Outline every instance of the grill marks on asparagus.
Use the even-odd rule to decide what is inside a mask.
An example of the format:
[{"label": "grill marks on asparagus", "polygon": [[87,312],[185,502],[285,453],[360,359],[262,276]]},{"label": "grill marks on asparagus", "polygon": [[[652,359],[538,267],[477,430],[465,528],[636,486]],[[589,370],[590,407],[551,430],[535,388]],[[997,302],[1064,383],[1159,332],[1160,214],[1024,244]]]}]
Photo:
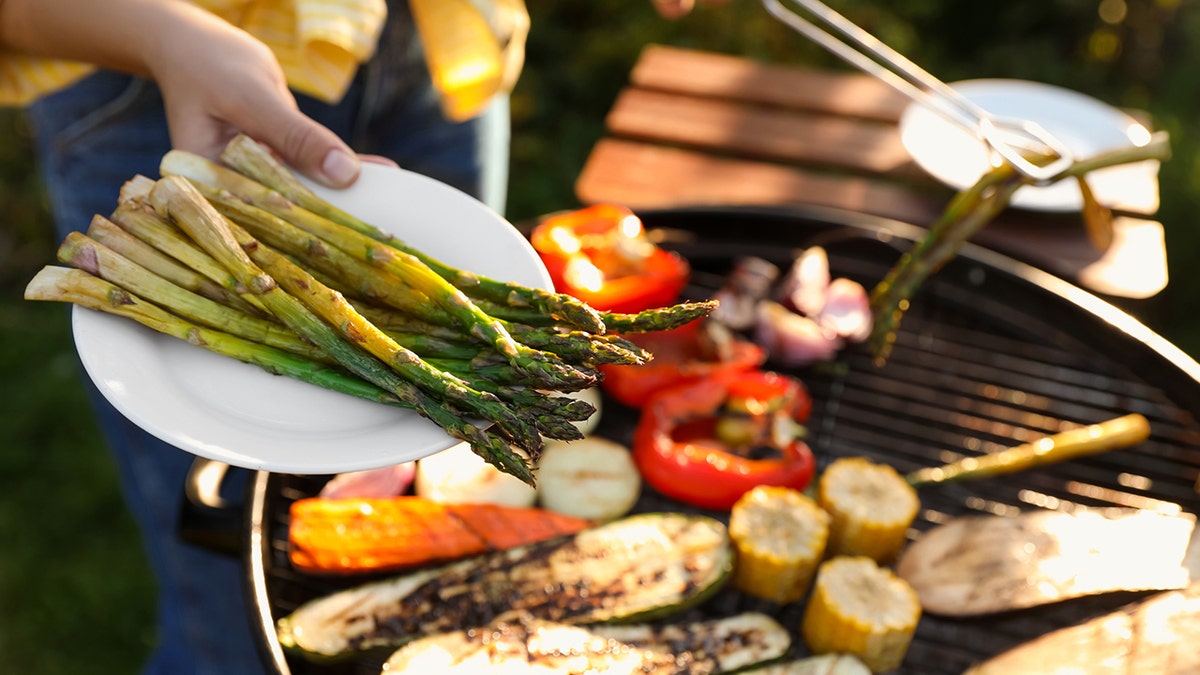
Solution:
[{"label": "grill marks on asparagus", "polygon": [[326,287],[298,266],[266,247],[262,246],[247,233],[234,225],[232,230],[237,241],[255,262],[290,294],[298,299],[311,311],[333,326],[347,339],[359,345],[391,367],[402,376],[428,392],[441,397],[463,409],[497,424],[522,448],[535,457],[543,444],[537,429],[510,410],[495,396],[472,389],[464,382],[450,374],[432,368],[417,355],[390,338],[361,315],[336,291]]},{"label": "grill marks on asparagus", "polygon": [[477,453],[500,468],[532,484],[533,476],[528,464],[509,447],[506,440],[477,429],[453,408],[441,403],[398,375],[385,364],[344,339],[298,300],[279,288],[275,280],[256,266],[235,238],[229,223],[207,203],[185,179],[168,177],[158,182],[150,196],[151,202],[164,211],[202,248],[225,265],[244,286],[259,296],[264,305],[279,319],[302,337],[310,341],[352,372],[395,395],[444,428],[450,435],[468,442]]},{"label": "grill marks on asparagus", "polygon": [[[532,348],[515,340],[502,323],[482,310],[465,294],[427,266],[416,256],[392,247],[296,206],[284,197],[230,170],[198,157],[173,150],[164,159],[162,172],[186,177],[195,183],[220,210],[263,239],[273,238],[278,245],[363,295],[377,298],[399,308],[422,313],[424,317],[440,319],[465,331],[507,357],[512,367],[525,372],[539,386],[567,386],[580,390],[599,383],[599,373],[572,365],[554,353]],[[305,244],[304,235],[291,230],[299,230],[328,244],[327,249]],[[331,260],[348,256],[359,263]],[[339,249],[339,255],[328,249]]]},{"label": "grill marks on asparagus", "polygon": [[551,315],[577,328],[602,334],[606,329],[597,311],[570,295],[499,281],[450,266],[406,245],[403,241],[357,218],[322,199],[301,183],[261,145],[241,134],[230,141],[222,154],[222,161],[271,190],[281,195],[299,207],[416,257],[450,283],[475,297],[506,305],[532,308],[544,314]]}]

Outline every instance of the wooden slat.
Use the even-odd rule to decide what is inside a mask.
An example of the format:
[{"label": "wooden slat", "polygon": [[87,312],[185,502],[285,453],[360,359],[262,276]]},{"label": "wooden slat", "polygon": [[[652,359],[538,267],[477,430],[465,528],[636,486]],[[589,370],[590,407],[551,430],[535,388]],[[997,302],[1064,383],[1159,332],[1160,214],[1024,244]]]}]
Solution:
[{"label": "wooden slat", "polygon": [[896,123],[910,100],[889,86],[867,75],[759,63],[742,57],[651,44],[644,49],[631,74],[631,84],[637,87],[721,99],[733,99],[760,104]]},{"label": "wooden slat", "polygon": [[703,153],[619,139],[603,139],[596,144],[576,183],[576,194],[586,203],[609,201],[624,204],[636,209],[704,205],[806,204],[838,208],[916,223],[930,222],[941,210],[945,199],[931,196],[927,197],[884,181],[814,172],[770,163],[722,158]]},{"label": "wooden slat", "polygon": [[701,98],[637,89],[626,89],[618,97],[606,120],[610,133],[619,136],[695,147],[721,154],[754,159],[827,165],[856,171],[903,176],[915,180],[930,180],[914,164],[903,146],[896,126],[861,120],[750,106],[741,102]]}]

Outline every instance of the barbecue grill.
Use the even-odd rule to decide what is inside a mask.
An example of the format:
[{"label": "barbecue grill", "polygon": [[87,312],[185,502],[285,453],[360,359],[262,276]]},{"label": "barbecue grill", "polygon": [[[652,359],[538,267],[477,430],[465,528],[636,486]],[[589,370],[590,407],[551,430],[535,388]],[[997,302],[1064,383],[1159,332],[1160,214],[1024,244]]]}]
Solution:
[{"label": "barbecue grill", "polygon": [[[995,253],[968,244],[960,256],[932,277],[914,299],[889,360],[880,367],[863,348],[845,349],[836,363],[797,369],[768,366],[800,377],[815,399],[807,437],[821,468],[839,456],[859,455],[886,462],[905,472],[1136,411],[1151,420],[1152,436],[1138,446],[1003,477],[921,488],[922,510],[910,536],[955,516],[1048,508],[1060,510],[1125,507],[1196,512],[1200,498],[1193,488],[1200,468],[1200,366],[1124,311],[1059,279]],[[924,229],[833,209],[733,209],[681,209],[639,213],[660,244],[688,258],[695,274],[684,296],[695,299],[710,296],[740,257],[757,255],[785,268],[800,249],[819,244],[826,248],[834,275],[852,278],[871,288]],[[318,665],[283,653],[275,640],[273,622],[306,600],[366,580],[309,576],[291,568],[287,553],[288,507],[294,500],[315,495],[329,477],[258,473],[251,484],[243,535],[251,603],[265,660],[279,675],[377,673],[382,659]],[[1036,636],[1109,612],[1142,595],[1122,593],[1069,601],[1047,607],[976,618],[923,617],[900,673],[953,673]],[[800,627],[801,603],[780,609],[727,591],[683,618],[755,610],[769,612],[793,629]],[[629,444],[638,412],[605,399],[598,435]],[[636,510],[691,510],[645,489]]]}]

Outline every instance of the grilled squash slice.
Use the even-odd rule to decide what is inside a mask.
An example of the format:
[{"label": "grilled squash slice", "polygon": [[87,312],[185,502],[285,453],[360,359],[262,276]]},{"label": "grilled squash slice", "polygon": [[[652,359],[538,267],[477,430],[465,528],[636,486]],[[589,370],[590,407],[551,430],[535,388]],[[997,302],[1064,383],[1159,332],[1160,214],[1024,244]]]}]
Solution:
[{"label": "grilled squash slice", "polygon": [[495,622],[481,630],[462,630],[425,637],[410,643],[393,654],[383,666],[384,675],[476,675],[484,673],[502,673],[506,675],[571,674],[601,674],[676,675],[681,672],[714,674],[730,672],[783,657],[792,642],[787,630],[772,618],[755,612],[693,623],[583,627],[535,620],[525,615]]}]

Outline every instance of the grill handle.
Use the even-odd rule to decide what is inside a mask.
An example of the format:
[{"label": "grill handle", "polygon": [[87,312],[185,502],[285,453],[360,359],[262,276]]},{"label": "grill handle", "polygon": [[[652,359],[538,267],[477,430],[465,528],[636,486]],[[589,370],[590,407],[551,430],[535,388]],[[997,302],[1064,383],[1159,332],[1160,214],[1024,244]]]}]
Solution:
[{"label": "grill handle", "polygon": [[178,523],[179,536],[184,540],[220,553],[237,556],[243,552],[243,539],[241,535],[244,525],[245,511],[243,503],[230,498],[230,492],[237,492],[236,484],[239,472],[229,464],[197,456],[193,461],[186,478]]}]

